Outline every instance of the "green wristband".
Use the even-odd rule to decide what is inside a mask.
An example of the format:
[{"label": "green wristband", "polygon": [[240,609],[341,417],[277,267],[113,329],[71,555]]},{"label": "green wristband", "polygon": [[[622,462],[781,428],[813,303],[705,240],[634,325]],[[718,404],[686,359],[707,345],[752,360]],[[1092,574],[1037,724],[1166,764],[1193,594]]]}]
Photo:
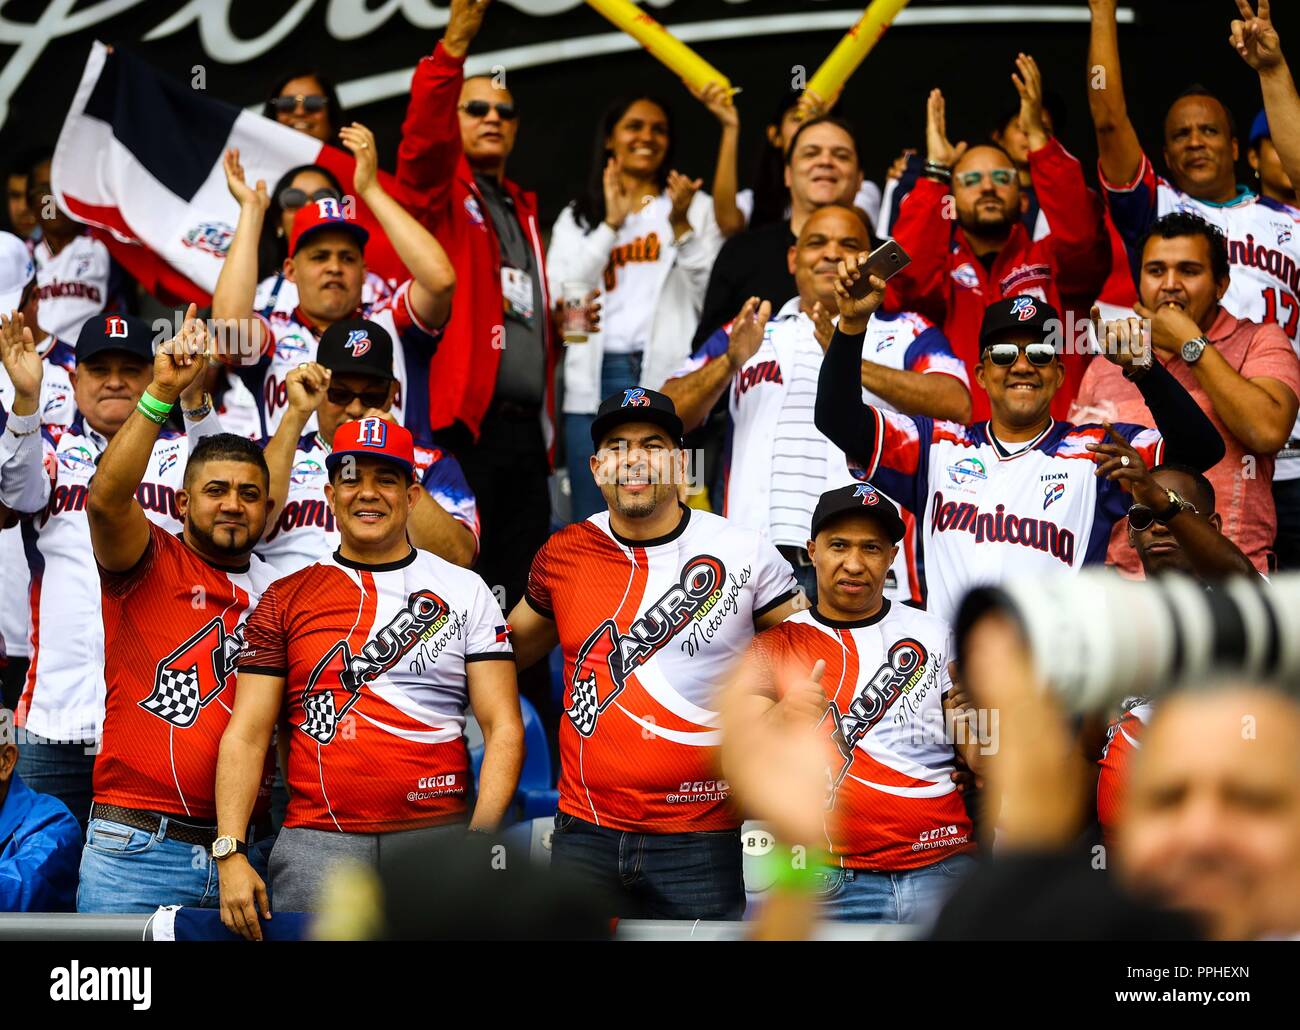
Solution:
[{"label": "green wristband", "polygon": [[819,850],[809,848],[796,860],[792,850],[778,845],[771,854],[768,860],[768,871],[771,877],[771,888],[792,892],[809,892],[817,886],[818,873],[826,864],[827,856]]},{"label": "green wristband", "polygon": [[142,392],[137,405],[161,417],[164,421],[174,406],[174,402],[168,403],[162,401],[155,397],[147,389]]},{"label": "green wristband", "polygon": [[159,414],[146,407],[142,399],[137,402],[136,410],[145,417],[156,424],[161,425],[165,423],[167,419],[167,414]]}]

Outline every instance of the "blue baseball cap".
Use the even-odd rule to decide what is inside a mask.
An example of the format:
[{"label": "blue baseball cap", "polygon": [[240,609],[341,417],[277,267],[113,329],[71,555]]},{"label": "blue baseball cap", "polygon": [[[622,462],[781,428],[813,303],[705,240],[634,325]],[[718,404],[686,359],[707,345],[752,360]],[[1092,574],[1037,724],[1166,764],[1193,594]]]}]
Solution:
[{"label": "blue baseball cap", "polygon": [[1261,109],[1253,121],[1250,130],[1248,145],[1250,147],[1255,147],[1261,138],[1271,138],[1271,134],[1265,109]]}]

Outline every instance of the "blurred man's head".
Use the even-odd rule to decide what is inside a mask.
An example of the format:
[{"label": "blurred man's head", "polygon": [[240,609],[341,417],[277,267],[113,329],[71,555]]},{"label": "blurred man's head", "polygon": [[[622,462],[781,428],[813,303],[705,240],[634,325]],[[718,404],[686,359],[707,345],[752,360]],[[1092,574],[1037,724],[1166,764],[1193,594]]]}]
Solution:
[{"label": "blurred man's head", "polygon": [[686,455],[682,447],[683,426],[671,399],[656,391],[634,388],[611,395],[602,402],[592,426],[592,437],[595,452],[590,459],[591,472],[610,510],[627,519],[648,519],[679,503],[679,486],[686,481]]},{"label": "blurred man's head", "polygon": [[330,326],[320,337],[316,362],[330,371],[331,377],[326,396],[316,411],[320,438],[330,446],[339,425],[362,418],[372,411],[390,412],[397,395],[398,385],[393,373],[393,346],[390,335],[379,324],[363,319],[346,319]]},{"label": "blurred man's head", "polygon": [[1211,938],[1239,939],[1300,934],[1300,728],[1300,707],[1281,693],[1243,685],[1222,690],[1186,691],[1162,699],[1136,757],[1117,832],[1117,865],[1121,878],[1131,890],[1200,919]]},{"label": "blurred man's head", "polygon": [[869,617],[880,609],[887,575],[897,553],[897,544],[904,534],[904,526],[895,506],[881,492],[864,483],[839,488],[822,494],[813,516],[807,549],[816,569],[818,597],[816,610],[829,618],[847,622]]},{"label": "blurred man's head", "polygon": [[856,209],[837,205],[830,205],[816,209],[804,222],[795,245],[788,250],[788,269],[794,275],[802,307],[809,308],[818,300],[831,312],[836,311],[835,286],[838,279],[837,265],[845,256],[869,250],[872,242],[869,229]]},{"label": "blurred man's head", "polygon": [[1008,152],[995,144],[979,144],[968,149],[952,168],[950,185],[958,222],[962,229],[976,237],[999,239],[1006,237],[1027,208],[1027,198],[1021,193],[1016,163]]},{"label": "blurred man's head", "polygon": [[793,211],[805,214],[817,208],[832,204],[851,206],[863,180],[852,124],[837,116],[827,115],[804,122],[795,132],[786,151],[785,185],[790,188]]},{"label": "blurred man's head", "polygon": [[1239,154],[1233,121],[1225,105],[1202,87],[1194,86],[1188,88],[1169,108],[1164,121],[1164,157],[1171,179],[1176,187],[1196,199],[1221,202],[1231,199],[1236,193],[1235,163]]},{"label": "blurred man's head", "polygon": [[37,224],[36,216],[29,204],[28,195],[28,186],[29,178],[27,170],[23,169],[12,171],[6,176],[6,195],[9,224],[13,233],[24,240],[30,238]]},{"label": "blurred man's head", "polygon": [[320,327],[351,316],[359,307],[366,275],[364,248],[368,240],[368,232],[345,212],[341,204],[331,197],[304,204],[293,217],[288,257],[284,265],[286,277],[297,285],[301,310]]},{"label": "blurred man's head", "polygon": [[1144,305],[1153,312],[1168,304],[1186,313],[1204,330],[1208,331],[1217,317],[1220,301],[1228,289],[1230,270],[1227,242],[1222,232],[1191,212],[1174,212],[1155,220],[1140,244],[1139,296]]},{"label": "blurred man's head", "polygon": [[467,160],[476,171],[500,177],[503,173],[506,161],[514,147],[518,128],[518,119],[513,96],[495,76],[477,75],[466,78],[463,83],[458,105],[459,120],[463,150]]},{"label": "blurred man's head", "polygon": [[980,333],[981,357],[975,369],[976,382],[988,392],[994,424],[1003,429],[1025,430],[1038,426],[1049,418],[1051,402],[1064,380],[1064,370],[1053,339],[1059,335],[1060,317],[1052,306],[1028,294],[998,300],[986,310]]},{"label": "blurred man's head", "polygon": [[[1128,525],[1128,540],[1131,547],[1135,550],[1148,577],[1169,572],[1176,572],[1194,575],[1192,567],[1176,538],[1165,524],[1153,518],[1145,528],[1136,529],[1131,518]],[[1215,510],[1215,495],[1213,486],[1205,476],[1188,466],[1167,464],[1154,467],[1150,472],[1159,485],[1168,490],[1173,490],[1196,509],[1196,514],[1187,513],[1179,517],[1201,517],[1221,532],[1223,519]]]},{"label": "blurred man's head", "polygon": [[273,502],[269,493],[269,472],[261,448],[246,438],[226,433],[203,438],[191,451],[184,474],[183,489],[176,493],[177,510],[184,524],[185,540],[201,555],[220,564],[242,564],[263,533]]},{"label": "blurred man's head", "polygon": [[1255,171],[1259,182],[1259,192],[1269,198],[1293,205],[1297,203],[1295,188],[1272,142],[1266,112],[1261,109],[1252,125],[1247,152],[1248,162]]},{"label": "blurred man's head", "polygon": [[153,349],[153,331],[148,324],[131,315],[94,315],[84,323],[79,333],[76,348],[76,366],[70,375],[76,407],[90,428],[110,439],[129,417],[141,395],[152,379]]}]

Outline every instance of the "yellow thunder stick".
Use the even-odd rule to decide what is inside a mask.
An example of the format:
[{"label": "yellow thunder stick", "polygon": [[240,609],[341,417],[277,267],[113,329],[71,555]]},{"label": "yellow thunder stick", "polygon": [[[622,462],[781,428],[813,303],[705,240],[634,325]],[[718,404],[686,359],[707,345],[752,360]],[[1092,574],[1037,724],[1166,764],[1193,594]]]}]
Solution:
[{"label": "yellow thunder stick", "polygon": [[713,82],[720,83],[725,89],[731,89],[729,79],[670,33],[659,23],[629,0],[586,0],[590,6],[639,43],[654,57],[697,91]]},{"label": "yellow thunder stick", "polygon": [[824,100],[834,97],[883,35],[899,12],[906,6],[909,0],[874,0],[865,10],[862,16],[834,48],[807,84],[807,91]]}]

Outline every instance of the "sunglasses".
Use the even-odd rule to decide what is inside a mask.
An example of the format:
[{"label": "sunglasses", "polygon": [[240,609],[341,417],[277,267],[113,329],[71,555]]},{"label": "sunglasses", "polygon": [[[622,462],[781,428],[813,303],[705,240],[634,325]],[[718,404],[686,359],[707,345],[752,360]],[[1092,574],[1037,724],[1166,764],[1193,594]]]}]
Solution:
[{"label": "sunglasses", "polygon": [[364,407],[368,409],[381,409],[388,402],[389,390],[387,386],[370,388],[362,391],[354,391],[340,385],[336,386],[331,385],[327,391],[327,397],[330,403],[342,408],[348,407],[354,399],[359,399]]},{"label": "sunglasses", "polygon": [[317,113],[325,110],[328,104],[327,98],[323,95],[300,95],[279,96],[271,99],[270,103],[274,111],[279,114],[286,114],[293,113],[301,103],[304,113]]},{"label": "sunglasses", "polygon": [[[1018,343],[993,343],[984,350],[993,364],[1002,367],[1008,367],[1015,364],[1022,349]],[[1040,367],[1049,365],[1057,357],[1054,344],[1041,342],[1025,344],[1023,348],[1026,357],[1031,364]]]},{"label": "sunglasses", "polygon": [[[1164,521],[1156,518],[1153,509],[1140,503],[1136,503],[1129,507],[1127,514],[1130,528],[1136,531],[1141,532],[1148,530],[1154,523],[1158,522],[1163,526],[1167,525]],[[1195,514],[1199,514],[1198,510],[1193,506],[1188,505],[1185,509]]]},{"label": "sunglasses", "polygon": [[964,187],[974,187],[979,185],[987,175],[995,185],[1002,186],[1010,185],[1013,179],[1014,172],[1006,169],[996,169],[989,172],[971,171],[956,176],[958,184]]},{"label": "sunglasses", "polygon": [[285,211],[295,211],[303,207],[310,201],[316,201],[327,199],[342,200],[335,190],[327,187],[318,190],[309,195],[304,191],[295,187],[288,187],[279,194],[279,201],[281,209]]},{"label": "sunglasses", "polygon": [[460,110],[472,117],[479,118],[485,117],[493,107],[502,120],[509,121],[517,118],[517,112],[513,103],[502,102],[491,104],[484,100],[470,100],[460,105]]}]

